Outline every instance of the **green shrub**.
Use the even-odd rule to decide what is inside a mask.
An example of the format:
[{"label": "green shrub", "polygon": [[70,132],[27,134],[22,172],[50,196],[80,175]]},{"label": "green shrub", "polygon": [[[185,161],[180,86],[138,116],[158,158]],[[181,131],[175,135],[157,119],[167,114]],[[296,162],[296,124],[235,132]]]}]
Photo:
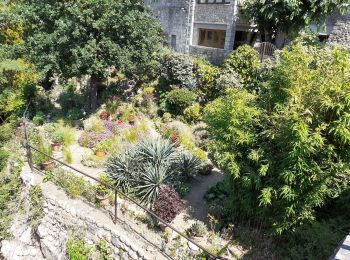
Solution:
[{"label": "green shrub", "polygon": [[82,113],[81,109],[77,108],[72,108],[67,111],[66,117],[69,121],[73,121],[81,119],[83,117],[83,113]]},{"label": "green shrub", "polygon": [[14,131],[14,127],[12,123],[4,123],[0,125],[0,144],[3,144],[10,139],[13,135]]},{"label": "green shrub", "polygon": [[237,73],[241,78],[244,84],[251,83],[255,79],[257,71],[260,65],[260,61],[258,52],[248,45],[242,45],[235,51],[231,52],[227,58],[226,58],[224,67],[228,70]]},{"label": "green shrub", "polygon": [[71,172],[60,169],[59,169],[55,171],[53,181],[64,190],[67,194],[73,198],[82,197],[83,197],[88,201],[92,203],[96,202],[95,201],[95,194],[96,190],[94,186],[90,182],[86,181],[83,177],[78,176],[75,174]]},{"label": "green shrub", "polygon": [[231,89],[226,96],[214,101],[206,107],[204,119],[207,124],[211,140],[210,151],[218,164],[230,177],[230,197],[231,203],[227,205],[231,216],[241,220],[253,219],[277,236],[309,223],[314,223],[319,213],[326,209],[325,205],[341,195],[343,191],[350,187],[350,181],[347,175],[349,162],[350,136],[348,117],[350,111],[349,92],[350,66],[349,51],[339,47],[306,46],[299,43],[291,45],[280,53],[275,67],[259,95],[240,89]]},{"label": "green shrub", "polygon": [[36,229],[44,216],[44,199],[42,190],[40,186],[39,185],[35,185],[30,188],[29,192],[30,202],[29,215],[28,219],[32,227],[32,228]]},{"label": "green shrub", "polygon": [[1,148],[0,149],[0,173],[6,166],[8,161],[9,155],[10,154]]},{"label": "green shrub", "polygon": [[187,89],[183,88],[179,88],[171,91],[166,95],[166,109],[171,113],[175,115],[182,115],[185,109],[190,106],[193,105],[196,100],[197,96],[195,93]]},{"label": "green shrub", "polygon": [[69,259],[76,260],[84,260],[89,259],[92,257],[93,251],[93,247],[87,244],[85,239],[83,238],[78,237],[75,235],[69,239],[66,244],[67,248],[67,253],[69,257]]},{"label": "green shrub", "polygon": [[44,124],[46,120],[45,116],[43,112],[39,111],[34,117],[33,119],[33,123],[38,126],[39,126]]},{"label": "green shrub", "polygon": [[190,88],[194,88],[196,85],[196,80],[193,73],[194,67],[194,63],[192,59],[189,55],[185,54],[177,53],[171,53],[165,57],[163,64],[163,71],[162,73],[164,78],[168,81],[168,85],[180,85],[184,87]]},{"label": "green shrub", "polygon": [[189,123],[194,123],[200,120],[201,120],[201,108],[199,103],[197,103],[193,105],[188,107],[184,110],[184,116],[185,120]]}]

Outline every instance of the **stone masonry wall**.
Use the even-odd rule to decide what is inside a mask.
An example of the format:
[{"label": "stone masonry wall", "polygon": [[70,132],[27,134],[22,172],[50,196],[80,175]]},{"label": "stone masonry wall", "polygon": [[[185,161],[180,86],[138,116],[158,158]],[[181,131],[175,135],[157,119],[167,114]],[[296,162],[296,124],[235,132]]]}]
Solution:
[{"label": "stone masonry wall", "polygon": [[230,15],[234,15],[231,12],[230,5],[228,4],[197,4],[195,10],[195,18],[194,22],[196,23],[200,23],[204,22],[206,23],[223,24],[227,25],[229,23],[230,19]]},{"label": "stone masonry wall", "polygon": [[172,35],[176,36],[176,46],[175,50],[181,52],[188,52],[189,38],[189,32],[190,28],[189,24],[190,0],[145,0],[145,3],[150,6],[155,18],[159,20],[162,25],[168,41],[169,46],[171,46],[171,37]]},{"label": "stone masonry wall", "polygon": [[331,18],[334,19],[335,23],[334,24],[333,29],[330,35],[329,40],[330,43],[339,43],[348,45],[350,48],[350,12],[346,13],[348,14],[342,15],[335,15],[335,16]]},{"label": "stone masonry wall", "polygon": [[68,199],[63,191],[57,189],[53,184],[47,183],[42,185],[45,198],[45,209],[44,207],[45,216],[38,228],[37,232],[40,240],[41,250],[46,259],[51,260],[56,260],[67,259],[66,252],[66,244],[72,230],[78,230],[86,239],[89,245],[93,245],[98,243],[102,240],[106,241],[108,246],[112,248],[114,252],[114,259],[164,259],[164,256],[157,251],[134,234],[127,232],[124,228],[119,225],[115,225],[109,217],[100,211],[79,200]]},{"label": "stone masonry wall", "polygon": [[199,56],[205,57],[211,62],[218,65],[222,63],[226,56],[227,56],[228,52],[223,49],[211,48],[200,46],[190,46],[190,53],[194,55]]}]

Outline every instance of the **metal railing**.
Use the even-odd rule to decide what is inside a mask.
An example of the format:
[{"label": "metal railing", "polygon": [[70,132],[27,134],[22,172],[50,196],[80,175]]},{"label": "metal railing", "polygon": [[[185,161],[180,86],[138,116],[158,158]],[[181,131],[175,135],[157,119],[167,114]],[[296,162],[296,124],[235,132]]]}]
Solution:
[{"label": "metal railing", "polygon": [[[225,260],[226,258],[221,257],[214,254],[205,248],[201,245],[191,239],[186,235],[178,230],[174,227],[158,216],[153,212],[136,201],[132,198],[122,192],[116,187],[102,181],[100,179],[90,175],[81,170],[78,169],[47,154],[31,144],[29,134],[27,127],[27,123],[28,121],[26,116],[29,105],[28,106],[24,113],[23,118],[23,122],[25,143],[24,143],[27,153],[28,163],[32,171],[37,171],[42,172],[38,168],[34,166],[33,161],[33,151],[39,153],[44,156],[48,158],[57,164],[61,165],[78,173],[113,191],[115,196],[114,203],[114,211],[113,222],[117,225],[118,217],[118,195],[123,199],[136,206],[141,209],[164,226],[168,228],[173,232],[179,237],[183,238],[187,243],[191,243],[196,246],[200,251],[201,255],[204,255],[206,259],[220,259]],[[170,259],[174,259],[173,257],[166,253],[163,249],[159,248],[161,253]],[[143,238],[147,240],[144,236]]]}]

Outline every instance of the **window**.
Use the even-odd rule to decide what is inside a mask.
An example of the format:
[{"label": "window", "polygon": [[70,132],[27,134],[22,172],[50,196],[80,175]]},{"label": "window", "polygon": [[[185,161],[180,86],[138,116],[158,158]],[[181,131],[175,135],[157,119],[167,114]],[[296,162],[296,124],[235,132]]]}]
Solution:
[{"label": "window", "polygon": [[197,45],[203,46],[223,49],[225,45],[226,31],[222,30],[203,29],[199,29],[199,44]]},{"label": "window", "polygon": [[198,4],[228,4],[232,1],[230,0],[198,0],[198,2],[197,0]]},{"label": "window", "polygon": [[171,48],[174,50],[176,50],[176,35],[171,35]]}]

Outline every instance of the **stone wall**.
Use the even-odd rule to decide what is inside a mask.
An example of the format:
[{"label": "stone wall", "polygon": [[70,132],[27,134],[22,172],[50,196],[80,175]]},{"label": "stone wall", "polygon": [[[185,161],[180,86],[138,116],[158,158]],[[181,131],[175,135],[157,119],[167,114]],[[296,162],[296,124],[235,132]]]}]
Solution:
[{"label": "stone wall", "polygon": [[189,33],[190,27],[189,20],[190,18],[191,0],[174,0],[170,1],[168,0],[145,0],[145,3],[149,5],[153,11],[154,17],[160,21],[163,27],[169,46],[171,46],[171,42],[172,36],[176,36],[176,46],[175,50],[181,52],[188,52],[188,48],[190,37]]},{"label": "stone wall", "polygon": [[347,14],[343,15],[337,14],[332,17],[334,21],[333,29],[330,35],[329,40],[330,43],[339,43],[348,45],[350,48],[350,13],[348,12]]},{"label": "stone wall", "polygon": [[190,48],[190,53],[197,56],[205,57],[211,62],[214,64],[218,65],[222,63],[226,56],[227,56],[228,52],[223,49],[211,48],[200,46],[191,45]]},{"label": "stone wall", "polygon": [[197,4],[195,10],[195,17],[194,22],[197,23],[202,23],[221,24],[228,24],[230,20],[230,15],[232,15],[230,5],[228,4]]},{"label": "stone wall", "polygon": [[102,239],[106,241],[108,246],[112,248],[114,253],[114,259],[164,259],[164,257],[151,246],[135,234],[129,232],[123,227],[119,225],[115,225],[109,217],[99,210],[79,200],[68,199],[63,191],[59,190],[53,184],[47,183],[42,185],[45,198],[45,207],[44,209],[45,215],[40,224],[37,232],[40,242],[41,250],[45,258],[49,260],[54,260],[67,259],[66,252],[66,244],[72,231],[78,230],[90,245],[98,244]]}]

